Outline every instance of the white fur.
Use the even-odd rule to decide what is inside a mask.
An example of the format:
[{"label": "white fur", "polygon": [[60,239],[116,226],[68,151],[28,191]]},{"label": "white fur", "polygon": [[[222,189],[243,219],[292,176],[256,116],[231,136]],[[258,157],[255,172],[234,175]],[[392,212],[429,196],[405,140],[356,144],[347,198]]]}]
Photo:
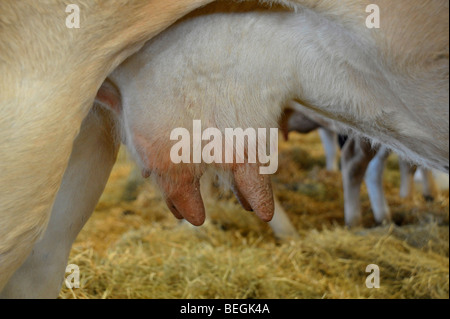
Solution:
[{"label": "white fur", "polygon": [[[414,74],[413,81],[405,78],[411,74],[402,74],[378,57],[376,43],[370,38],[361,38],[359,34],[352,34],[312,11],[304,10],[299,13],[274,13],[216,14],[196,18],[179,23],[148,43],[139,54],[129,59],[110,76],[120,86],[123,95],[125,125],[132,150],[132,130],[145,131],[149,140],[167,139],[168,131],[179,126],[189,128],[193,118],[223,130],[226,127],[274,127],[283,106],[290,100],[299,99],[310,108],[336,120],[356,134],[366,136],[395,150],[409,160],[444,170],[448,164],[448,137],[443,138],[443,132],[448,133],[448,94],[442,90],[442,77],[430,82],[429,73]],[[432,98],[423,92],[424,87],[438,92],[434,100],[424,105],[423,97]],[[447,116],[435,119],[434,109]],[[433,120],[435,125],[424,126],[422,122]],[[426,85],[416,85],[421,75]],[[424,116],[417,119],[416,108]],[[422,108],[430,106],[430,112],[423,112]]]},{"label": "white fur", "polygon": [[[417,71],[419,67],[402,70],[391,65],[393,61],[380,58],[376,38],[372,33],[363,31],[354,33],[312,11],[300,9],[298,13],[286,12],[217,13],[188,19],[174,26],[146,44],[140,52],[129,59],[111,74],[111,78],[122,90],[127,143],[139,161],[143,151],[137,151],[132,132],[137,129],[153,142],[168,140],[169,131],[176,127],[190,128],[192,119],[198,119],[222,130],[226,127],[269,127],[274,125],[284,105],[294,100],[302,101],[309,113],[316,114],[341,132],[356,136],[368,137],[371,145],[384,144],[400,153],[409,160],[447,170],[448,158],[448,137],[443,137],[442,132],[448,132],[448,94],[445,90],[446,73],[432,80],[430,74],[439,75],[442,65],[441,60],[434,68],[427,66],[429,73]],[[353,186],[347,185],[346,216],[348,224],[358,223],[360,217],[359,188],[371,157],[361,156],[365,163],[358,180]],[[369,180],[379,182],[371,184],[372,195],[374,206],[377,221],[389,220],[389,211],[382,193],[380,177],[369,173]],[[447,115],[438,119],[433,109]],[[383,161],[378,161],[377,171],[381,171]],[[434,97],[423,88],[436,92]],[[434,125],[423,126],[423,121]],[[361,165],[354,158],[354,165]],[[426,107],[431,112],[423,112]],[[351,180],[355,176],[348,173]]]},{"label": "white fur", "polygon": [[85,0],[75,0],[70,3],[79,5],[81,14],[81,27],[77,29],[68,29],[65,24],[68,15],[65,11],[66,1],[27,1],[1,0],[0,5],[0,110],[2,115],[0,119],[0,291],[12,274],[26,259],[37,240],[42,237],[47,226],[55,199],[68,163],[74,141],[86,116],[92,106],[96,92],[108,74],[128,56],[135,52],[147,41],[186,13],[213,0],[154,0],[150,1],[134,0],[118,0],[108,6],[97,1]]},{"label": "white fur", "polygon": [[[378,1],[379,6],[384,7],[382,29],[369,31],[364,25],[364,9],[367,1],[296,0],[276,2],[295,4],[299,15],[278,13],[266,16],[255,13],[200,18],[178,26],[151,42],[144,53],[143,73],[152,77],[152,82],[139,84],[150,89],[146,95],[150,105],[138,106],[132,97],[140,91],[130,83],[125,93],[124,129],[128,136],[137,128],[164,143],[169,127],[184,125],[196,116],[220,128],[242,126],[265,127],[275,125],[282,104],[292,99],[302,99],[308,107],[340,121],[357,133],[386,144],[410,160],[448,172],[448,1],[420,1],[416,0]],[[26,258],[37,239],[43,235],[72,149],[72,144],[92,104],[95,93],[108,73],[149,39],[185,13],[212,0],[161,0],[143,1],[121,0],[121,11],[114,6],[102,6],[92,1],[78,1],[84,13],[80,30],[68,30],[64,25],[65,16],[60,1],[38,3],[25,1],[3,0],[0,4],[0,101],[2,114],[0,125],[0,289]],[[124,88],[127,83],[125,75],[116,74],[115,78]],[[130,81],[140,74],[138,67],[130,73]],[[132,137],[128,146],[135,148]]]},{"label": "white fur", "polygon": [[83,122],[80,133],[75,140],[73,150],[57,196],[55,202],[47,229],[42,239],[35,244],[32,251],[26,260],[10,279],[0,295],[1,298],[56,298],[61,288],[70,251],[76,237],[91,215],[104,188],[115,160],[119,146],[114,132],[113,119],[110,113],[97,107],[91,111]]}]

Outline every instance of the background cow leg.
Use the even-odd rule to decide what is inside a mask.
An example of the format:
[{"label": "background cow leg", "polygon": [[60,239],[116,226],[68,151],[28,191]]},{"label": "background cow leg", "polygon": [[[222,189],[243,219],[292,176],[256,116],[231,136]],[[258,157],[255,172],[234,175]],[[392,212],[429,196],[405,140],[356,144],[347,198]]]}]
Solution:
[{"label": "background cow leg", "polygon": [[339,171],[339,167],[338,144],[337,135],[336,133],[325,128],[319,128],[318,130],[322,143],[324,147],[326,158],[326,169],[329,171]]},{"label": "background cow leg", "polygon": [[385,167],[385,163],[390,153],[390,151],[385,147],[381,147],[375,156],[370,162],[368,166],[366,175],[365,176],[365,180],[368,191],[375,220],[379,224],[390,221],[391,217],[390,214],[390,210],[386,200],[383,188],[383,172]]},{"label": "background cow leg", "polygon": [[401,177],[400,192],[400,197],[402,198],[406,198],[411,199],[413,195],[414,185],[414,174],[416,170],[416,166],[411,164],[405,160],[399,159],[399,168]]},{"label": "background cow leg", "polygon": [[273,217],[269,224],[273,231],[275,236],[280,239],[293,238],[298,237],[298,233],[296,229],[293,225],[283,208],[275,196],[274,197],[274,202],[275,208]]},{"label": "background cow leg", "polygon": [[422,193],[425,200],[430,202],[434,200],[438,194],[438,190],[432,171],[428,169],[422,168],[418,168],[421,172],[422,176]]},{"label": "background cow leg", "polygon": [[355,226],[360,225],[362,221],[360,199],[360,189],[368,164],[374,156],[374,152],[371,150],[371,146],[369,142],[365,140],[357,138],[349,138],[346,142],[342,150],[341,157],[342,174],[344,193],[344,203],[345,223],[349,226]]},{"label": "background cow leg", "polygon": [[92,213],[105,186],[116,157],[119,146],[114,137],[112,123],[109,112],[99,108],[93,108],[83,123],[80,132],[74,143],[68,167],[65,172],[51,215],[49,223],[43,238],[35,244],[31,253],[23,264],[12,276],[0,295],[4,298],[56,298],[61,288],[72,243]]}]

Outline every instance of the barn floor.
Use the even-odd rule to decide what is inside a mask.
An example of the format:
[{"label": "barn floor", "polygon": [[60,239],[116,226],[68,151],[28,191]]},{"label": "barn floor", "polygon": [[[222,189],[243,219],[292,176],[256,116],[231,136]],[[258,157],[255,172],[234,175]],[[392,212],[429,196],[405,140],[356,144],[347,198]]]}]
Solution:
[{"label": "barn floor", "polygon": [[[396,224],[375,227],[365,186],[361,189],[365,228],[346,230],[343,219],[343,198],[340,173],[327,172],[324,168],[325,160],[318,133],[303,135],[292,133],[289,142],[280,141],[279,171],[272,178],[274,191],[299,232],[299,239],[277,240],[268,225],[242,209],[228,192],[221,192],[219,200],[205,200],[208,218],[205,225],[197,228],[177,221],[168,210],[157,189],[149,181],[139,186],[137,199],[129,201],[123,200],[127,179],[133,168],[122,151],[105,191],[93,215],[80,234],[73,247],[69,262],[80,266],[81,289],[69,289],[63,286],[59,298],[353,298],[449,298],[449,191],[443,191],[433,203],[425,202],[417,189],[414,200],[400,200],[399,195],[399,179],[398,164],[394,154],[389,158],[385,175],[385,190]],[[366,288],[366,267],[371,263],[380,267],[380,289]]]}]

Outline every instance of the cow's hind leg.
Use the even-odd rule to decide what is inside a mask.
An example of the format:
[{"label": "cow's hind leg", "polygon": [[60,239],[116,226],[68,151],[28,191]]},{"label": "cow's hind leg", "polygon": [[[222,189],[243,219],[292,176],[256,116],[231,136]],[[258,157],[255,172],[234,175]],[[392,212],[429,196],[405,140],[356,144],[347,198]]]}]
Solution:
[{"label": "cow's hind leg", "polygon": [[379,224],[384,222],[388,222],[391,220],[390,211],[384,192],[383,187],[383,173],[386,161],[390,153],[390,151],[385,147],[381,147],[378,151],[374,158],[370,162],[365,176],[365,180],[375,220]]},{"label": "cow's hind leg", "polygon": [[360,188],[368,165],[374,156],[375,152],[371,149],[371,145],[367,140],[356,138],[349,138],[344,145],[341,154],[342,175],[344,192],[344,206],[345,222],[347,226],[357,226],[361,224],[362,220],[360,198]]},{"label": "cow's hind leg", "polygon": [[438,193],[438,189],[432,172],[431,170],[424,168],[420,168],[422,175],[422,192],[423,196],[426,201],[431,202],[435,199]]},{"label": "cow's hind leg", "polygon": [[401,182],[400,185],[400,197],[403,198],[408,199],[412,199],[414,191],[414,172],[415,174],[417,168],[416,166],[411,164],[407,161],[402,159],[399,159],[399,166]]},{"label": "cow's hind leg", "polygon": [[71,247],[76,237],[92,213],[99,198],[102,193],[117,155],[118,144],[114,134],[110,112],[94,107],[82,124],[81,130],[74,143],[68,167],[65,172],[62,183],[57,195],[52,211],[49,223],[43,238],[35,244],[31,253],[19,269],[13,274],[0,295],[4,298],[56,298],[61,288]]},{"label": "cow's hind leg", "polygon": [[339,170],[338,139],[336,133],[325,128],[319,128],[318,130],[322,143],[324,147],[326,158],[326,169],[329,171],[333,171],[337,172]]}]

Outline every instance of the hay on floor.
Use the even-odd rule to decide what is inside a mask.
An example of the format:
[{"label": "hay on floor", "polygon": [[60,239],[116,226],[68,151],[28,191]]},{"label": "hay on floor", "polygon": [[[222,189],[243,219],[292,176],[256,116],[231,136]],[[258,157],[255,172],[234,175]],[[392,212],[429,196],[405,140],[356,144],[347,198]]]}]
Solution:
[{"label": "hay on floor", "polygon": [[[344,226],[343,211],[343,198],[340,173],[326,172],[323,150],[317,132],[306,135],[291,134],[290,142],[280,142],[279,171],[272,178],[275,193],[300,234],[299,239],[276,240],[269,226],[241,208],[230,193],[217,191],[214,198],[205,200],[208,215],[206,224],[197,228],[177,221],[168,210],[157,189],[150,182],[136,183],[137,198],[131,201],[128,193],[122,201],[133,166],[122,152],[105,191],[92,217],[80,234],[73,247],[69,262],[80,267],[81,289],[62,288],[59,298],[449,298],[449,261],[448,190],[441,193],[434,203],[426,203],[417,192],[414,201],[404,201],[399,198],[399,175],[395,155],[389,158],[385,175],[385,191],[396,224],[380,226],[374,224],[367,192],[363,186],[361,198],[365,227],[349,230]],[[370,264],[377,264],[380,270],[380,288],[366,288],[366,266]]]}]

